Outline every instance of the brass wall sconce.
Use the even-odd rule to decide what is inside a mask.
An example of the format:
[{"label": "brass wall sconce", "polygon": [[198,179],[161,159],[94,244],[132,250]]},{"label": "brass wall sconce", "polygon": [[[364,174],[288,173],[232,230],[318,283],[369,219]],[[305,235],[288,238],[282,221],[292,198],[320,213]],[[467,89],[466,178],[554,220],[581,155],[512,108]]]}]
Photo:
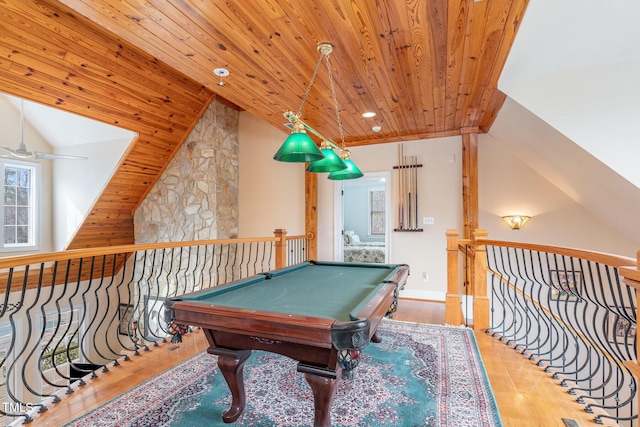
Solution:
[{"label": "brass wall sconce", "polygon": [[502,219],[514,230],[518,230],[522,227],[529,221],[531,217],[530,216],[520,215],[510,215],[506,216],[503,216]]}]

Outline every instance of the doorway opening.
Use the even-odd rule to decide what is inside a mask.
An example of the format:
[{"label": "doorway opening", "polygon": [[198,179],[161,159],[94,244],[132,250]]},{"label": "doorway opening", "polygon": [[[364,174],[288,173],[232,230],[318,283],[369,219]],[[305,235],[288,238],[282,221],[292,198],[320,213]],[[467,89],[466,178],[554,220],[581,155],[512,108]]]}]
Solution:
[{"label": "doorway opening", "polygon": [[362,178],[355,180],[336,181],[334,189],[335,199],[334,260],[339,261],[373,263],[388,263],[390,258],[390,208],[390,172],[367,172]]}]

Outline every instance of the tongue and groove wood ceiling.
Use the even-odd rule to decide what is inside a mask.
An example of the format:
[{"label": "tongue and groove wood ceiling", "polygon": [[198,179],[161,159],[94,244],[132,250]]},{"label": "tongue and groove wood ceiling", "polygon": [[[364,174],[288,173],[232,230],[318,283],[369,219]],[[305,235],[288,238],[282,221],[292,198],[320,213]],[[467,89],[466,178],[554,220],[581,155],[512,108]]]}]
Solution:
[{"label": "tongue and groove wood ceiling", "polygon": [[[318,59],[317,43],[328,42],[335,47],[330,59],[347,146],[487,132],[506,97],[497,88],[498,79],[526,8],[528,0],[62,0],[57,1],[0,0],[0,90],[138,132],[138,136],[68,248],[133,243],[133,213],[213,98],[219,98],[282,129],[285,109],[297,111]],[[326,136],[340,141],[326,66],[321,67],[302,112],[302,119]],[[221,87],[213,70],[220,67],[230,70]],[[369,120],[360,115],[367,110],[378,114]],[[374,124],[382,127],[379,133],[371,131]]]}]

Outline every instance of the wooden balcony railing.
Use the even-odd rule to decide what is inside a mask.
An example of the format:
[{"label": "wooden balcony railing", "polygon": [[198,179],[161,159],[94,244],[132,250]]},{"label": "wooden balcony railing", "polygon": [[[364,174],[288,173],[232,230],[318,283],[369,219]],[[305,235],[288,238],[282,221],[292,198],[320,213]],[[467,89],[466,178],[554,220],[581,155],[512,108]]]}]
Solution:
[{"label": "wooden balcony railing", "polygon": [[214,286],[310,259],[309,246],[310,235],[287,236],[286,230],[278,229],[273,237],[149,244],[85,249],[0,259],[0,403],[0,425],[5,425],[19,418],[24,422],[30,421],[34,411],[43,411],[60,400],[59,393],[70,393],[85,384],[84,377],[96,377],[96,370],[108,371],[111,366],[172,337],[173,330],[163,317],[163,302],[165,298]]},{"label": "wooden balcony railing", "polygon": [[[594,417],[594,421],[601,423],[606,419],[629,427],[638,425],[638,345],[636,337],[637,309],[637,292],[640,286],[639,259],[560,247],[488,240],[486,230],[477,230],[472,241],[459,239],[457,230],[448,230],[449,272],[446,319],[448,323],[460,324],[462,319],[460,301],[467,296],[473,299],[473,325],[476,330],[486,331],[536,362],[568,388]],[[474,270],[473,276],[462,276],[470,267]],[[467,268],[462,270],[459,265],[460,258]]]}]

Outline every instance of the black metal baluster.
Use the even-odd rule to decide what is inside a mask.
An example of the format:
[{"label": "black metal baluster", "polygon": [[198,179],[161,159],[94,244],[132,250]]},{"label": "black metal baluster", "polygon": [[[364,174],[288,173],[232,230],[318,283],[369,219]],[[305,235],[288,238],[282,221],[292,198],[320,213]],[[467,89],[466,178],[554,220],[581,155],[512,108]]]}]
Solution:
[{"label": "black metal baluster", "polygon": [[[96,354],[105,361],[114,361],[113,357],[103,354],[97,343],[102,342],[102,338],[100,341],[98,335],[102,328],[106,325],[105,321],[110,311],[111,305],[111,298],[109,298],[109,292],[115,282],[116,270],[118,265],[118,254],[114,254],[109,276],[109,282],[102,292],[100,292],[103,281],[101,281],[101,286],[95,289],[93,302],[96,308],[93,312],[93,317],[91,321],[92,325],[98,317],[99,309],[102,309],[101,305],[105,306],[104,313],[93,330],[93,335],[91,340],[90,340]],[[107,262],[107,257],[106,255],[102,257],[104,264],[102,270],[104,274]],[[108,372],[108,368],[106,363],[102,363],[102,372]],[[104,341],[108,343],[108,328],[104,334]],[[107,347],[112,354],[115,354],[108,346]]]}]

